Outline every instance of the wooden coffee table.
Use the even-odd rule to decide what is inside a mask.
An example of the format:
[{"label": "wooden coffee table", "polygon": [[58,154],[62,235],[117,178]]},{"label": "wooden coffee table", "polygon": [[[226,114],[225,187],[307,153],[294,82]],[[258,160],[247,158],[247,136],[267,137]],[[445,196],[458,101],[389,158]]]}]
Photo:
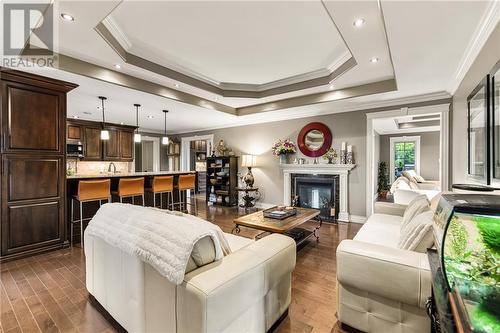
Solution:
[{"label": "wooden coffee table", "polygon": [[[240,226],[243,226],[263,231],[266,233],[278,233],[288,235],[295,239],[298,247],[310,237],[313,236],[319,241],[319,235],[318,231],[322,224],[322,220],[319,220],[318,226],[312,231],[297,227],[321,214],[320,211],[315,209],[301,208],[297,207],[297,214],[282,220],[263,217],[263,211],[259,211],[251,214],[239,217],[233,221],[234,225],[232,232],[238,234],[240,231]],[[304,234],[298,238],[294,237],[294,234]],[[261,238],[263,234],[259,234],[256,238]]]}]

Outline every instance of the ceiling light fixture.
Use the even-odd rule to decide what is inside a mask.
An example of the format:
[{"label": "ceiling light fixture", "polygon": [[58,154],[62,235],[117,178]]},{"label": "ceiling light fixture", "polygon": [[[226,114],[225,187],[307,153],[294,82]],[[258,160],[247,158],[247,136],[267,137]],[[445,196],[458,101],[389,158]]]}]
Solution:
[{"label": "ceiling light fixture", "polygon": [[141,142],[141,135],[139,132],[138,111],[139,113],[139,107],[142,105],[138,104],[134,104],[134,106],[136,109],[136,131],[134,135],[134,142],[139,143]]},{"label": "ceiling light fixture", "polygon": [[174,87],[177,88],[179,88],[179,84],[178,83],[174,83]]},{"label": "ceiling light fixture", "polygon": [[76,115],[73,116],[74,119],[78,119],[79,117]]},{"label": "ceiling light fixture", "polygon": [[116,64],[113,66],[117,69],[121,69],[121,65],[120,64]]},{"label": "ceiling light fixture", "polygon": [[152,119],[155,117],[152,115],[148,115],[147,117],[148,119]]},{"label": "ceiling light fixture", "polygon": [[102,119],[102,128],[100,134],[101,141],[102,140],[109,140],[109,131],[105,129],[105,114],[104,101],[108,99],[107,98],[103,96],[102,96],[97,97],[101,100]]},{"label": "ceiling light fixture", "polygon": [[62,19],[66,20],[64,21],[73,22],[75,20],[73,16],[65,13],[62,13],[61,15]]},{"label": "ceiling light fixture", "polygon": [[329,87],[330,90],[333,90],[334,88],[333,84],[330,84]]},{"label": "ceiling light fixture", "polygon": [[359,19],[356,19],[353,23],[354,26],[358,28],[364,25],[365,23],[365,19],[361,18],[357,18]]},{"label": "ceiling light fixture", "polygon": [[167,120],[167,113],[170,111],[166,110],[163,110],[164,114],[164,119],[165,117],[164,124],[164,136],[162,138],[162,144],[164,145],[168,145],[169,143],[169,139],[167,135],[167,128],[166,124]]},{"label": "ceiling light fixture", "polygon": [[380,59],[376,57],[372,57],[370,60],[371,63],[377,63],[379,60]]}]

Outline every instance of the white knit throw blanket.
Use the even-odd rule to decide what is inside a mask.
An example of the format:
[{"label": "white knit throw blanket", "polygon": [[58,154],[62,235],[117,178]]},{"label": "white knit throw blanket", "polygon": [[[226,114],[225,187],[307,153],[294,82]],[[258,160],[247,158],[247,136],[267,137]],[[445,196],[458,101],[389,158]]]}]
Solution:
[{"label": "white knit throw blanket", "polygon": [[153,267],[163,276],[176,285],[182,284],[184,278],[186,267],[193,248],[197,241],[204,237],[209,236],[213,241],[215,249],[215,260],[219,260],[225,255],[230,253],[230,247],[221,229],[216,225],[195,216],[153,208],[117,203],[110,203],[102,206],[93,217],[85,231],[90,235],[98,237],[113,246],[118,248],[131,255],[135,255]]}]

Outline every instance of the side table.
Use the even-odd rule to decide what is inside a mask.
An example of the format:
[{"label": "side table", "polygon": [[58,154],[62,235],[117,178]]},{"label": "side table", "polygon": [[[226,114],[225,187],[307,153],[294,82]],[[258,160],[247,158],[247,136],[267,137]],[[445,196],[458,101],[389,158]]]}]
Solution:
[{"label": "side table", "polygon": [[[235,189],[239,192],[244,192],[244,196],[242,198],[244,201],[244,203],[240,205],[240,207],[248,209],[254,207],[255,205],[254,201],[258,198],[257,195],[259,195],[258,188],[251,187],[247,187],[243,188],[238,187]],[[252,193],[254,195],[249,195]]]}]

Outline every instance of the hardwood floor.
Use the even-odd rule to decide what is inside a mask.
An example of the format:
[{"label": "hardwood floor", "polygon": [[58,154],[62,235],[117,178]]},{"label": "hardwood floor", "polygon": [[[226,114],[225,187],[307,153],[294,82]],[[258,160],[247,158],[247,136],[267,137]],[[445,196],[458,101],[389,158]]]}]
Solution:
[{"label": "hardwood floor", "polygon": [[[0,332],[116,332],[111,325],[89,302],[85,286],[85,274],[84,255],[81,248],[75,247],[1,264],[0,271]],[[357,224],[323,224],[320,230],[320,243],[312,241],[298,252],[296,266],[292,280],[292,302],[288,316],[278,328],[276,332],[302,332],[307,333],[327,332],[338,333],[343,332],[338,325],[335,315],[336,311],[336,267],[335,250],[341,240],[352,238],[361,226]],[[226,232],[231,232],[233,218],[246,214],[244,209],[220,207],[205,207],[203,202],[198,201],[199,216],[217,224]],[[239,235],[253,238],[259,231],[242,227]],[[310,221],[303,226],[311,230],[316,226],[316,222]]]}]

